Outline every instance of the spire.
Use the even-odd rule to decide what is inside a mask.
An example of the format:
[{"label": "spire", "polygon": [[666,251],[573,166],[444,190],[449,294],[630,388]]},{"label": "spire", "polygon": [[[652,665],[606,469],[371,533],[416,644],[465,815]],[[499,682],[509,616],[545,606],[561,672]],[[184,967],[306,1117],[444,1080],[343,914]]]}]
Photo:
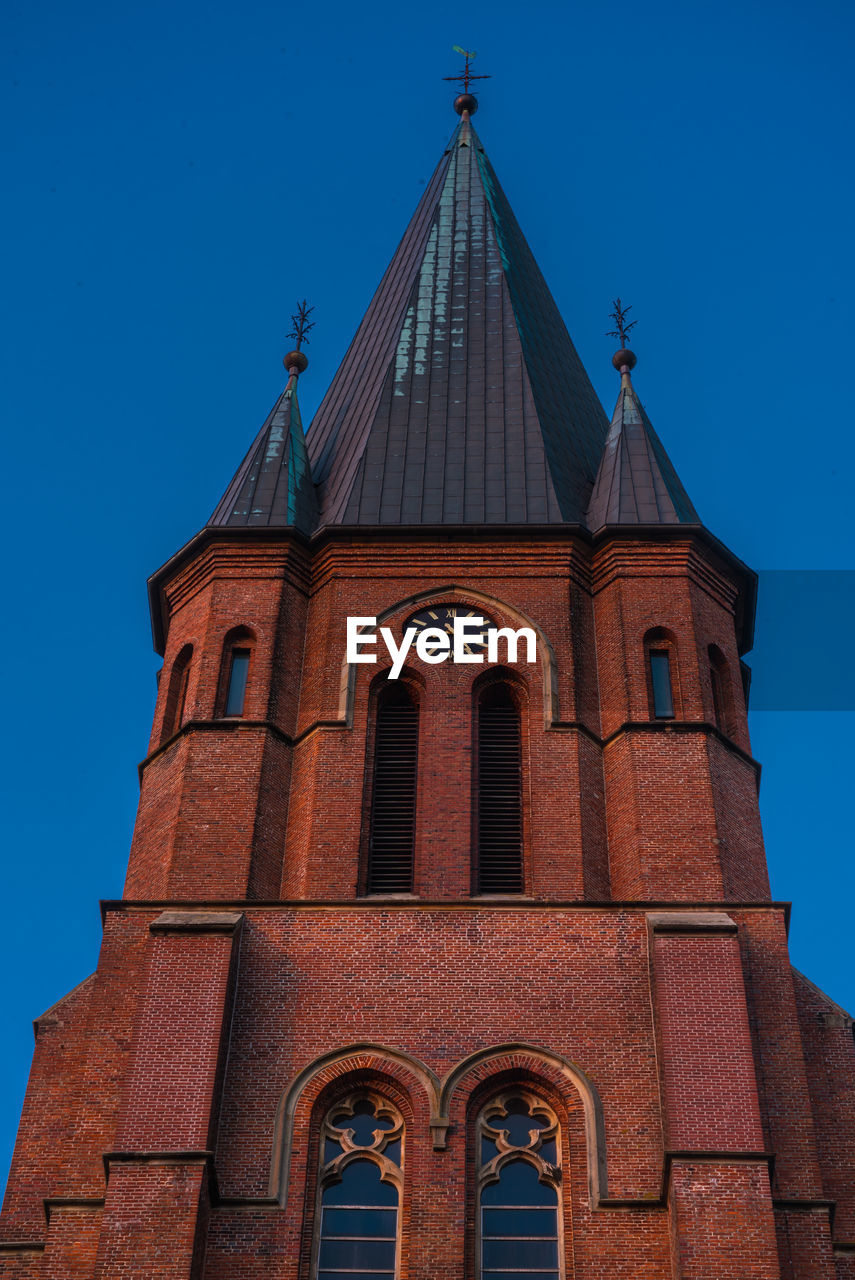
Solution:
[{"label": "spire", "polygon": [[433,524],[582,522],[609,426],[559,313],[470,120],[478,101],[466,91],[454,102],[461,119],[310,428],[307,442],[320,499],[322,524]]},{"label": "spire", "polygon": [[297,397],[298,376],[308,368],[308,359],[300,349],[314,323],[307,321],[311,310],[304,301],[293,318],[294,328],[288,336],[296,338],[296,347],[285,356],[283,363],[288,374],[287,385],[261,429],[209,521],[208,526],[229,527],[244,526],[293,527],[308,535],[317,523],[318,511]]},{"label": "spire", "polygon": [[626,338],[635,321],[627,324],[625,318],[628,308],[622,308],[619,299],[615,302],[617,330],[608,336],[618,337],[623,345],[613,358],[613,365],[621,374],[621,385],[587,513],[587,525],[594,532],[606,525],[700,523],[700,519],[678,477],[636,394],[630,374],[637,362],[635,354],[626,347]]}]

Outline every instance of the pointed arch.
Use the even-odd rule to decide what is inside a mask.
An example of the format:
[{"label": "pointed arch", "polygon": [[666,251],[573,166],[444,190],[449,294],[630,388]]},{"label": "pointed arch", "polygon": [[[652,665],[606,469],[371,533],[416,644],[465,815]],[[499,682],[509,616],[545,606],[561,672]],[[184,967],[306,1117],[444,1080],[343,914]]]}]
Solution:
[{"label": "pointed arch", "polygon": [[194,650],[192,644],[187,643],[180,650],[173,663],[169,678],[160,738],[161,744],[180,730],[183,721],[189,683],[191,664]]},{"label": "pointed arch", "polygon": [[310,1110],[323,1091],[339,1078],[363,1074],[384,1075],[395,1081],[411,1096],[419,1092],[423,1094],[427,1103],[432,1127],[438,1108],[440,1082],[435,1073],[421,1061],[404,1051],[371,1042],[359,1042],[320,1054],[300,1071],[280,1098],[275,1119],[268,1194],[284,1206],[288,1187],[295,1115],[299,1107],[301,1112]]},{"label": "pointed arch", "polygon": [[[487,610],[496,610],[520,627],[530,627],[536,635],[538,657],[542,675],[544,716],[547,727],[560,719],[557,666],[552,646],[543,630],[534,619],[506,601],[465,586],[448,583],[402,598],[377,615],[377,627],[386,625],[389,619],[404,610],[416,609],[429,603],[452,599],[471,604],[483,604]],[[338,712],[340,721],[348,727],[352,727],[356,682],[359,666],[347,662],[346,653],[342,661]]]},{"label": "pointed arch", "polygon": [[481,1049],[461,1060],[443,1079],[440,1091],[437,1124],[449,1127],[452,1109],[459,1100],[465,1102],[473,1092],[493,1075],[523,1073],[530,1078],[539,1078],[556,1091],[568,1107],[581,1106],[584,1122],[589,1187],[593,1205],[597,1205],[608,1196],[604,1117],[601,1102],[595,1085],[581,1068],[570,1060],[543,1047],[523,1042],[512,1042]]},{"label": "pointed arch", "polygon": [[732,738],[736,725],[735,702],[729,664],[722,650],[714,643],[708,646],[708,667],[714,723],[725,736]]}]

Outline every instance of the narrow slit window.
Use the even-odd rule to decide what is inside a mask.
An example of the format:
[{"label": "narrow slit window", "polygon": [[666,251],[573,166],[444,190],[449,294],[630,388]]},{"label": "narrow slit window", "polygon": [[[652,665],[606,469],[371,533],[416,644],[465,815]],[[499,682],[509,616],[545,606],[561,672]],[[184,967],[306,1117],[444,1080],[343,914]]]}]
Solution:
[{"label": "narrow slit window", "polygon": [[732,734],[736,723],[733,693],[727,661],[722,652],[717,646],[711,645],[708,652],[710,685],[712,697],[714,722],[720,731],[728,736]]},{"label": "narrow slit window", "polygon": [[413,887],[419,720],[419,709],[406,685],[399,683],[381,694],[377,701],[369,840],[367,893],[384,893],[411,892]]},{"label": "narrow slit window", "polygon": [[668,650],[650,650],[649,655],[650,672],[653,697],[653,709],[654,717],[662,719],[674,718],[674,709],[670,661],[670,655]]},{"label": "narrow slit window", "polygon": [[183,720],[189,684],[191,662],[193,650],[191,645],[186,645],[179,654],[173,666],[168,685],[161,740],[164,741],[180,730]]},{"label": "narrow slit window", "polygon": [[225,716],[239,717],[243,714],[250,658],[250,649],[237,648],[232,650],[230,663],[228,687],[225,710]]},{"label": "narrow slit window", "polygon": [[727,732],[724,698],[721,675],[715,664],[710,666],[710,677],[713,705],[715,723],[723,732]]},{"label": "narrow slit window", "polygon": [[521,754],[520,716],[516,703],[506,684],[497,684],[486,688],[478,702],[477,731],[477,801],[478,893],[519,893],[523,891]]}]

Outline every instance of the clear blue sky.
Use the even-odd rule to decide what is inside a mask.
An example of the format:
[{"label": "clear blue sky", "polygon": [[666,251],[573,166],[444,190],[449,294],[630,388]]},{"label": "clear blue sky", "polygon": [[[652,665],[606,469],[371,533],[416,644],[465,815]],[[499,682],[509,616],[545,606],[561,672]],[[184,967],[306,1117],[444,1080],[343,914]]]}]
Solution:
[{"label": "clear blue sky", "polygon": [[[2,776],[8,831],[2,875],[7,1009],[0,1072],[0,1169],[7,1165],[31,1055],[30,1021],[95,968],[100,932],[97,899],[120,896],[155,689],[144,578],[204,523],[282,384],[281,362],[292,304],[305,294],[318,308],[301,399],[307,422],[339,360],[455,123],[443,77],[457,69],[453,43],[474,45],[486,81],[477,127],[608,411],[616,393],[608,312],[617,293],[635,307],[636,386],[706,524],[756,569],[855,569],[850,518],[854,446],[848,401],[853,287],[852,6],[844,3],[513,3],[303,6],[188,0],[69,4],[9,1],[2,17],[4,307],[0,313],[5,477],[4,599],[8,645]],[[855,1007],[855,980],[850,962],[852,711],[754,713],[753,748],[765,767],[761,797],[774,894],[793,901],[793,960],[840,1002]],[[814,670],[850,645],[854,609],[842,576],[839,602],[820,631],[805,611],[771,623]]]}]

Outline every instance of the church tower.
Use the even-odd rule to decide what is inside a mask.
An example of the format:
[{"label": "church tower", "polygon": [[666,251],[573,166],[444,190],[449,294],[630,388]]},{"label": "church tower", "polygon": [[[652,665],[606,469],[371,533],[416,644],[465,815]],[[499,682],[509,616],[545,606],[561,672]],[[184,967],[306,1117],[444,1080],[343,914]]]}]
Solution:
[{"label": "church tower", "polygon": [[287,384],[204,528],[150,579],[153,631],[163,667],[123,899],[103,903],[104,938],[96,972],[36,1021],[36,1049],[0,1229],[0,1276],[34,1280],[671,1280],[844,1280],[855,1277],[855,1055],[850,1018],[789,965],[786,905],[771,900],[748,731],[741,655],[750,649],[756,576],[704,527],[640,401],[635,357],[623,341],[614,361],[621,385],[608,421],[472,123],[477,100],[461,94],[458,125],[305,437],[297,401],[305,353],[286,355]]}]

